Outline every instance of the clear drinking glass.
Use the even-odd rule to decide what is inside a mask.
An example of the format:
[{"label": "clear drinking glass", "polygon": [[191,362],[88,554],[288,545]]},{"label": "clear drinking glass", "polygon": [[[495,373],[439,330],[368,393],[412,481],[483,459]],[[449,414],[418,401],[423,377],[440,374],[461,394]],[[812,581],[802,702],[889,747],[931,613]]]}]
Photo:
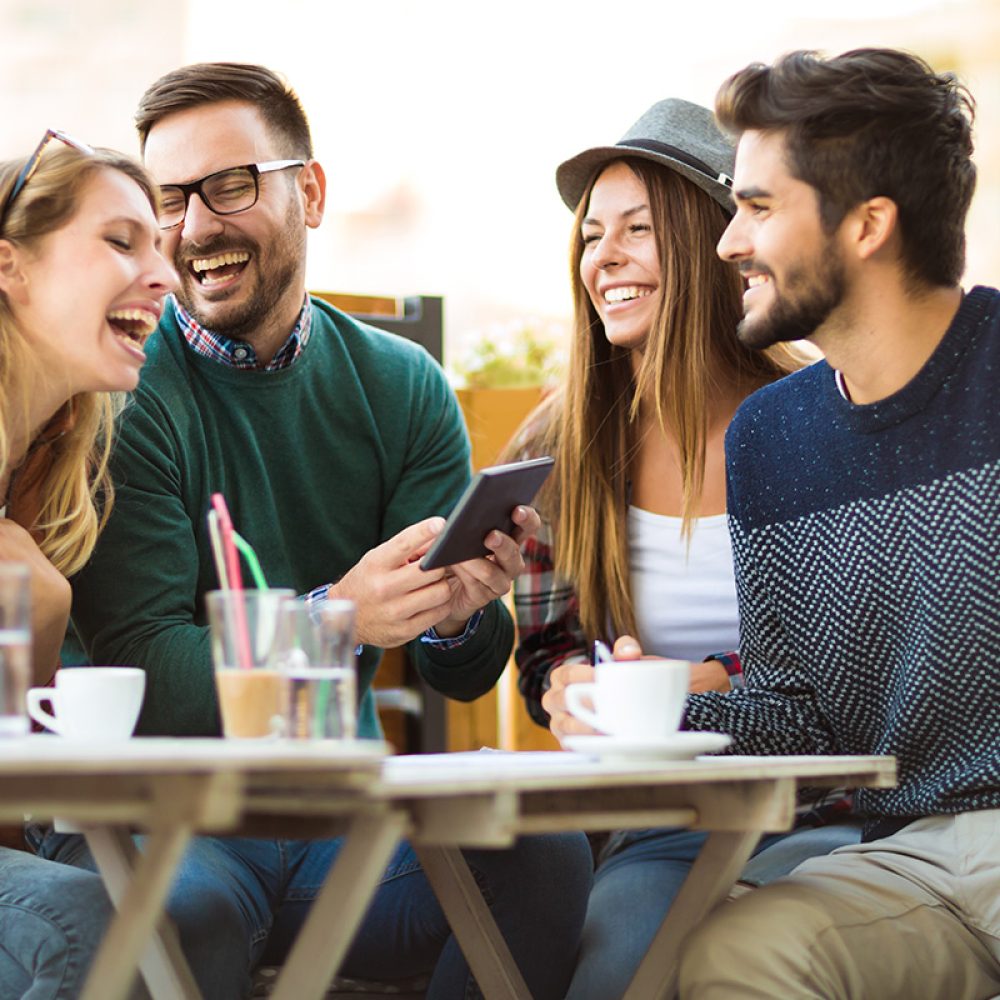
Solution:
[{"label": "clear drinking glass", "polygon": [[28,566],[20,563],[0,562],[0,738],[25,735],[28,731],[28,720],[26,708],[26,693],[31,681],[31,659],[32,655],[31,628],[30,572]]},{"label": "clear drinking glass", "polygon": [[290,589],[268,589],[264,590],[220,590],[207,593],[206,600],[216,685],[225,736],[247,738],[272,736],[280,733],[283,708],[285,680],[277,664],[275,643],[279,626],[279,613],[286,603],[295,603],[295,593]]},{"label": "clear drinking glass", "polygon": [[290,739],[355,739],[357,731],[357,687],[355,625],[355,604],[348,600],[327,600],[311,607],[300,601],[290,602],[281,608],[275,658],[286,679],[286,697],[284,717],[284,733]]}]

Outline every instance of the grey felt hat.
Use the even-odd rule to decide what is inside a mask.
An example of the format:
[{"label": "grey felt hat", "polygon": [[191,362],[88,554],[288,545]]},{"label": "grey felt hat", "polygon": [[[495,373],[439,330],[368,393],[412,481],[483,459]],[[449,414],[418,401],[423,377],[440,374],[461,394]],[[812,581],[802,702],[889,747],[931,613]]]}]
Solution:
[{"label": "grey felt hat", "polygon": [[603,165],[624,156],[635,157],[661,164],[677,172],[705,191],[732,214],[733,208],[730,196],[734,166],[735,148],[718,128],[710,111],[698,105],[679,99],[667,99],[654,104],[628,131],[616,145],[591,148],[562,163],[556,171],[556,182],[562,198],[570,209],[575,210],[590,180]]}]

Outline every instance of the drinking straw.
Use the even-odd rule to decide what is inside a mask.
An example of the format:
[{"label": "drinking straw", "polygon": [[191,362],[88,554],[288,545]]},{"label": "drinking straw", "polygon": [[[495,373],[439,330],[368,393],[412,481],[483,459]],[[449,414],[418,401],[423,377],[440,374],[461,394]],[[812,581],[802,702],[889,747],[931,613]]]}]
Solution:
[{"label": "drinking straw", "polygon": [[236,549],[233,537],[234,531],[227,505],[221,493],[213,493],[211,499],[212,505],[217,515],[222,541],[225,563],[230,589],[237,591],[242,591],[243,587],[238,553]]},{"label": "drinking straw", "polygon": [[320,737],[325,736],[325,720],[328,710],[328,706],[332,681],[328,679],[320,679],[316,696],[313,725],[315,734]]},{"label": "drinking straw", "polygon": [[249,669],[253,663],[250,644],[239,557],[233,538],[234,533],[230,516],[224,497],[219,493],[214,493],[211,498],[212,505],[216,514],[220,532],[229,591],[234,595],[233,609],[236,620],[236,638],[239,666]]},{"label": "drinking straw", "polygon": [[208,512],[207,519],[213,557],[220,589],[229,590],[228,574],[227,574],[223,547],[217,512],[213,509]]},{"label": "drinking straw", "polygon": [[[234,529],[232,533],[233,542],[248,564],[256,586],[259,591],[267,590],[268,586],[255,552],[248,542]],[[263,650],[273,637],[268,630],[269,619],[264,614],[258,617],[256,638],[259,650]]]},{"label": "drinking straw", "polygon": [[246,561],[253,577],[257,589],[262,590],[268,589],[266,580],[255,552],[248,542],[235,530],[232,533],[233,542]]}]

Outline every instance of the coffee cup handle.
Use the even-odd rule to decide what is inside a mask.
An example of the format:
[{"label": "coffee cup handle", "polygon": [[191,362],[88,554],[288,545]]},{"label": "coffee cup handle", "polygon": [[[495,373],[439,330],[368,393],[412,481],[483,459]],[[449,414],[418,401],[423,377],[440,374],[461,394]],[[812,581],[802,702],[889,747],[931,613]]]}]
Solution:
[{"label": "coffee cup handle", "polygon": [[56,717],[42,708],[42,703],[48,700],[54,711],[58,711],[58,693],[56,689],[50,688],[30,688],[27,693],[27,711],[31,718],[57,734],[61,734],[62,728]]},{"label": "coffee cup handle", "polygon": [[601,731],[602,727],[598,720],[597,713],[583,702],[589,702],[592,707],[596,688],[596,684],[592,682],[577,682],[567,686],[565,690],[566,707],[570,714],[597,730]]}]

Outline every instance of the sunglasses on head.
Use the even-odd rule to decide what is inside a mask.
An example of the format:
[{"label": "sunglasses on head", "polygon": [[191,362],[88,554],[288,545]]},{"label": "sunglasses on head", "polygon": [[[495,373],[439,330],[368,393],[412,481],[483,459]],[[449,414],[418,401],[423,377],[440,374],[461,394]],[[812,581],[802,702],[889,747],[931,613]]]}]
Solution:
[{"label": "sunglasses on head", "polygon": [[4,204],[0,212],[0,233],[12,205],[38,168],[43,152],[51,141],[56,140],[87,155],[93,155],[94,151],[88,144],[76,139],[64,131],[50,128],[46,130],[45,134],[17,176]]}]

